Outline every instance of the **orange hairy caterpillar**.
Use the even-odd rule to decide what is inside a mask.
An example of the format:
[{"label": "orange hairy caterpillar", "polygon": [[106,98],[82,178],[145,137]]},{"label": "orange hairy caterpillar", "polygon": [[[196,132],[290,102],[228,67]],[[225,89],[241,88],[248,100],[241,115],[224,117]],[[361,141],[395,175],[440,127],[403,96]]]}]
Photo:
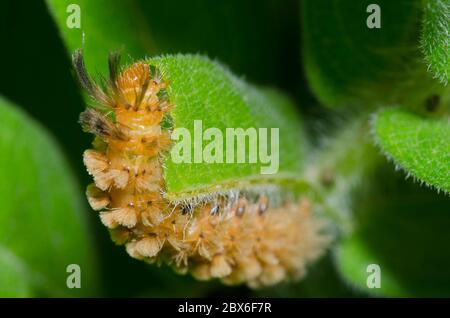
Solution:
[{"label": "orange hairy caterpillar", "polygon": [[110,75],[104,89],[90,79],[85,69],[81,52],[77,51],[73,57],[74,66],[81,85],[91,98],[108,111],[102,112],[94,108],[89,108],[80,115],[80,122],[84,130],[95,135],[94,148],[84,152],[84,162],[95,183],[87,187],[87,198],[92,208],[100,213],[101,222],[110,229],[112,239],[118,244],[124,244],[127,251],[132,257],[150,262],[166,262],[182,273],[190,272],[199,279],[218,278],[229,284],[245,283],[252,287],[275,284],[286,279],[300,277],[304,274],[306,265],[320,256],[329,242],[329,236],[324,233],[325,221],[312,217],[310,203],[306,198],[296,202],[287,201],[272,207],[267,196],[261,194],[255,198],[248,192],[232,192],[228,195],[217,196],[197,202],[174,203],[164,197],[165,185],[163,170],[164,155],[171,147],[170,130],[162,128],[162,122],[173,107],[165,90],[170,85],[156,69],[141,61],[119,70],[119,55],[111,54],[109,58]]}]

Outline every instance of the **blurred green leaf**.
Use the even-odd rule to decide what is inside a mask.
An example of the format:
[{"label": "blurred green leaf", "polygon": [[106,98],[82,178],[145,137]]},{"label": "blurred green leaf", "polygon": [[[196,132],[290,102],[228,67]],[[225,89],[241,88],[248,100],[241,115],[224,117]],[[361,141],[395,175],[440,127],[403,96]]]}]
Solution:
[{"label": "blurred green leaf", "polygon": [[[8,62],[2,64],[2,72],[4,76],[0,77],[0,94],[21,107],[32,117],[42,124],[57,140],[76,171],[85,172],[79,157],[89,140],[88,136],[80,131],[77,121],[80,112],[84,107],[81,96],[71,74],[71,64],[64,46],[44,1],[32,1],[27,4],[27,10],[23,10],[23,3],[12,0],[2,1],[0,8],[2,15],[0,23],[0,38],[3,43],[8,43],[8,50],[0,50],[0,59]],[[40,48],[33,53],[33,58],[30,58],[30,48]],[[33,85],[27,85],[26,82],[32,78]]]},{"label": "blurred green leaf", "polygon": [[[405,180],[403,176],[393,171],[388,164],[380,166],[354,196],[355,229],[353,233],[343,239],[336,251],[336,264],[343,277],[350,283],[365,293],[386,296],[409,297],[448,297],[450,293],[450,254],[447,247],[450,240],[450,213],[450,198],[438,195],[434,191]],[[381,288],[368,288],[366,283],[372,272],[366,272],[369,264],[378,264],[381,270]]]},{"label": "blurred green leaf", "polygon": [[430,71],[444,83],[447,84],[450,78],[450,46],[449,42],[450,36],[450,0],[424,0],[425,5],[421,43],[422,49],[425,55],[425,59],[429,65]]},{"label": "blurred green leaf", "polygon": [[[60,33],[64,40],[69,51],[72,52],[77,49],[83,48],[87,68],[91,70],[96,70],[103,73],[107,70],[107,57],[110,50],[122,50],[130,60],[144,57],[155,52],[155,50],[149,30],[144,17],[135,0],[117,1],[99,0],[95,1],[83,0],[47,0],[47,4],[59,28]],[[79,9],[80,23],[80,28],[75,27],[70,28],[68,24],[78,9],[72,5],[77,5]]]},{"label": "blurred green leaf", "polygon": [[381,28],[368,28],[365,22],[373,11],[367,12],[367,7],[374,2],[370,0],[353,1],[349,0],[304,0],[302,4],[303,49],[305,70],[312,89],[322,103],[328,106],[356,106],[365,108],[382,104],[400,103],[413,108],[420,106],[426,97],[432,93],[439,93],[442,88],[427,71],[421,60],[419,46],[418,32],[421,10],[420,0],[380,0],[375,3],[380,6],[381,18]]},{"label": "blurred green leaf", "polygon": [[[279,169],[271,174],[261,174],[262,168],[271,165],[260,160],[256,163],[248,163],[248,155],[245,163],[229,164],[225,162],[225,149],[223,153],[223,163],[174,163],[171,157],[166,159],[165,168],[165,179],[169,198],[177,199],[210,192],[244,188],[254,184],[295,183],[303,166],[305,138],[302,133],[301,121],[290,101],[276,91],[256,88],[237,78],[221,65],[200,56],[186,55],[177,55],[151,59],[149,63],[159,68],[169,84],[168,91],[169,99],[175,107],[171,112],[174,128],[187,128],[194,139],[194,120],[202,120],[202,132],[211,127],[218,128],[224,136],[223,147],[226,143],[226,128],[255,128],[257,133],[259,128],[268,128],[268,151],[276,156],[272,158],[277,161],[275,148],[271,148],[271,140],[276,141],[276,137],[271,135],[270,127],[279,129],[279,142],[273,145],[279,148]],[[249,154],[249,142],[246,142],[246,153]],[[259,143],[257,151],[260,151],[261,142],[258,136]],[[191,146],[194,154],[194,141]]]},{"label": "blurred green leaf", "polygon": [[417,115],[396,109],[382,111],[378,114],[374,123],[375,135],[378,143],[386,155],[393,160],[395,164],[403,169],[409,174],[417,178],[428,185],[432,186],[439,190],[450,192],[450,120],[446,117],[440,119],[432,118],[422,118]]},{"label": "blurred green leaf", "polygon": [[158,49],[158,54],[167,53],[200,53],[219,60],[229,66],[237,75],[245,75],[249,80],[272,85],[276,84],[284,88],[288,87],[297,90],[299,77],[298,44],[299,35],[298,24],[298,0],[259,0],[256,6],[254,1],[230,0],[192,0],[188,1],[170,0],[161,1],[157,0],[139,0],[140,8],[145,16]]},{"label": "blurred green leaf", "polygon": [[5,248],[1,247],[0,250],[0,267],[1,271],[0,278],[0,297],[31,297],[33,294],[31,287],[27,280],[27,270],[20,260],[19,260]]},{"label": "blurred green leaf", "polygon": [[[0,99],[0,153],[0,200],[2,207],[0,214],[0,262],[2,270],[0,272],[0,296],[84,296],[96,294],[96,283],[97,277],[95,256],[89,236],[84,213],[88,213],[80,201],[81,197],[71,171],[51,136],[30,118],[4,99]],[[65,270],[69,264],[78,264],[81,268],[81,289],[69,289],[66,285],[66,280],[69,274]]]}]

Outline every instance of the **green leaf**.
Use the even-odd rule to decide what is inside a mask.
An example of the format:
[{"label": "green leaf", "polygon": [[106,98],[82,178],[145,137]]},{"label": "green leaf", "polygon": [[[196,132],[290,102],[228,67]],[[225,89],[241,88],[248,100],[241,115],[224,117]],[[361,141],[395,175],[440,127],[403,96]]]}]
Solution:
[{"label": "green leaf", "polygon": [[421,46],[427,62],[429,66],[430,71],[446,85],[450,78],[450,47],[449,43],[450,35],[450,0],[424,0],[425,7],[423,21],[423,25],[421,41]]},{"label": "green leaf", "polygon": [[[189,55],[176,55],[151,59],[149,63],[157,67],[169,83],[168,92],[170,101],[175,106],[171,113],[174,128],[187,128],[194,139],[194,120],[202,120],[203,132],[209,128],[218,128],[223,135],[224,163],[175,163],[169,155],[165,163],[165,175],[168,197],[176,199],[199,194],[234,189],[239,189],[254,185],[296,183],[302,168],[304,155],[304,140],[300,119],[290,101],[275,90],[260,89],[250,85],[233,75],[224,67],[201,56]],[[277,141],[271,134],[271,128],[279,129],[278,157],[279,165],[275,154],[272,162],[278,170],[273,174],[261,174],[263,167],[269,167],[270,163],[263,163],[259,154],[257,163],[249,163],[248,155],[245,163],[230,163],[225,163],[226,128],[253,128],[259,133],[261,128],[268,128],[269,153],[276,154],[270,145],[271,140]],[[249,144],[247,140],[245,151],[249,154]],[[257,135],[259,152],[262,143]],[[194,154],[194,142],[192,142],[191,153]],[[210,142],[203,141],[203,146]],[[235,142],[235,156],[237,154]]]},{"label": "green leaf", "polygon": [[[85,216],[86,210],[81,202],[81,195],[70,170],[53,139],[45,130],[15,106],[4,99],[0,99],[0,117],[2,121],[0,128],[0,195],[2,206],[0,213],[0,267],[0,296],[65,296],[96,295],[96,265],[92,242],[89,238]],[[66,285],[66,280],[69,274],[65,270],[69,264],[78,264],[81,268],[81,289],[69,289]]]},{"label": "green leaf", "polygon": [[0,267],[2,270],[0,277],[0,297],[31,297],[33,293],[30,286],[25,278],[27,275],[27,271],[24,267],[20,260],[19,260],[5,248],[0,249]]},{"label": "green leaf", "polygon": [[[223,1],[197,0],[189,1],[167,0],[163,1],[153,0],[96,1],[76,0],[47,0],[47,4],[52,14],[69,51],[84,47],[84,51],[88,69],[103,72],[106,68],[106,58],[109,51],[121,49],[126,57],[130,56],[135,59],[160,54],[171,54],[198,52],[219,59],[230,66],[237,73],[262,83],[272,83],[276,82],[289,87],[296,85],[286,75],[291,75],[296,78],[296,67],[285,68],[286,57],[296,54],[294,50],[286,50],[286,43],[294,43],[299,37],[292,30],[297,27],[296,16],[288,14],[297,8],[295,1],[281,4],[278,0],[264,0],[255,5],[249,1],[233,0]],[[71,11],[67,12],[67,7],[72,4],[79,4],[81,11],[81,29],[69,28],[66,21],[71,15]]]},{"label": "green leaf", "polygon": [[366,21],[373,11],[367,12],[367,7],[374,2],[370,0],[353,1],[347,0],[307,0],[302,2],[303,55],[306,74],[312,89],[322,103],[328,106],[354,106],[367,108],[384,104],[400,103],[417,109],[431,93],[439,93],[442,87],[434,81],[421,60],[417,26],[420,19],[420,1],[402,0],[395,1],[387,0],[377,1],[381,14],[381,28],[367,28]]},{"label": "green leaf", "polygon": [[448,116],[440,119],[432,118],[422,118],[417,115],[396,109],[381,111],[376,117],[374,124],[375,135],[378,143],[386,155],[393,160],[396,165],[404,170],[409,174],[420,180],[426,184],[434,187],[439,190],[450,192],[450,124]]},{"label": "green leaf", "polygon": [[[353,209],[355,221],[354,230],[351,235],[344,237],[336,251],[336,264],[341,274],[349,283],[365,293],[384,296],[407,297],[448,297],[450,293],[450,254],[447,247],[450,237],[449,229],[450,225],[450,198],[443,196],[404,179],[402,175],[392,170],[389,165],[385,164],[378,168],[354,197]],[[368,288],[367,281],[373,282],[373,271],[367,272],[369,264],[380,265],[380,276],[381,288]]]},{"label": "green leaf", "polygon": [[[47,0],[47,4],[59,28],[61,35],[66,43],[67,49],[71,52],[79,48],[83,48],[87,69],[96,70],[103,73],[107,70],[106,59],[110,50],[121,50],[133,59],[141,58],[155,51],[151,36],[148,29],[145,19],[135,1],[131,0],[121,1],[112,1],[102,0],[98,1],[80,0]],[[73,5],[78,5],[80,14],[80,28],[75,27],[69,28],[70,22],[75,13]]]}]

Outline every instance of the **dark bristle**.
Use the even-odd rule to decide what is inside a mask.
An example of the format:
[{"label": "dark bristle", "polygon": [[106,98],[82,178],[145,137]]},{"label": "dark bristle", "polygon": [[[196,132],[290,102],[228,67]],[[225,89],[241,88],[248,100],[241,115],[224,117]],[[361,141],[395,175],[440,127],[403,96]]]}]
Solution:
[{"label": "dark bristle", "polygon": [[440,103],[440,96],[435,94],[428,97],[425,102],[425,107],[427,111],[431,112],[435,111],[438,107]]},{"label": "dark bristle", "polygon": [[86,69],[85,65],[82,51],[80,49],[75,51],[72,57],[73,66],[77,75],[78,80],[81,86],[87,93],[91,98],[97,101],[106,106],[110,106],[110,100],[106,95],[91,79]]},{"label": "dark bristle", "polygon": [[73,55],[72,57],[74,69],[75,69],[79,82],[83,89],[85,89],[89,95],[92,95],[94,90],[94,86],[89,76],[85,67],[83,55],[81,50],[76,50]]},{"label": "dark bristle", "polygon": [[138,95],[136,96],[135,107],[138,108],[142,102],[143,99],[150,83],[150,77],[148,77],[143,84],[140,89],[140,91]]},{"label": "dark bristle", "polygon": [[79,121],[84,131],[91,133],[103,138],[107,137],[111,137],[119,139],[124,139],[123,135],[115,125],[105,116],[100,112],[92,108],[90,108],[80,114]]},{"label": "dark bristle", "polygon": [[181,210],[182,214],[184,215],[190,213],[192,213],[193,209],[193,208],[192,204],[186,204],[188,205],[184,205]]},{"label": "dark bristle", "polygon": [[[123,96],[121,91],[117,85],[117,79],[120,73],[120,68],[121,54],[116,51],[111,51],[108,56],[109,78],[109,86],[111,94],[113,95],[117,102],[119,102],[124,105],[126,109],[130,109],[132,106],[126,100]],[[115,107],[117,103],[113,103],[112,106]]]}]

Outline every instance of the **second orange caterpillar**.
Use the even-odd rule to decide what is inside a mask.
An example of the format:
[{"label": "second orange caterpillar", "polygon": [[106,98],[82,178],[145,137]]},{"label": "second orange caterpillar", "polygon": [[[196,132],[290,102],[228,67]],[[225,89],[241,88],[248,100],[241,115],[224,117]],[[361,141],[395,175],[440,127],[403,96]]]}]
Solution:
[{"label": "second orange caterpillar", "polygon": [[233,193],[227,196],[218,197],[194,206],[190,204],[174,204],[164,198],[163,157],[170,148],[170,130],[161,128],[161,123],[173,107],[165,91],[169,83],[165,82],[160,73],[144,62],[139,62],[119,71],[119,55],[111,54],[109,60],[110,76],[105,90],[91,80],[86,72],[81,52],[77,51],[73,59],[80,83],[93,100],[108,110],[104,113],[92,107],[81,114],[80,121],[85,131],[95,134],[94,149],[84,152],[84,162],[95,183],[87,187],[87,196],[92,209],[99,211],[103,224],[109,228],[114,242],[125,245],[130,256],[150,262],[164,261],[170,264],[179,272],[190,272],[199,279],[219,278],[226,283],[245,283],[253,287],[275,284],[288,278],[297,278],[303,276],[307,264],[320,256],[329,242],[329,236],[323,233],[327,223],[312,216],[310,202],[306,199],[296,202],[286,202],[276,207],[271,207],[267,197],[263,195],[253,201],[246,193]]}]

